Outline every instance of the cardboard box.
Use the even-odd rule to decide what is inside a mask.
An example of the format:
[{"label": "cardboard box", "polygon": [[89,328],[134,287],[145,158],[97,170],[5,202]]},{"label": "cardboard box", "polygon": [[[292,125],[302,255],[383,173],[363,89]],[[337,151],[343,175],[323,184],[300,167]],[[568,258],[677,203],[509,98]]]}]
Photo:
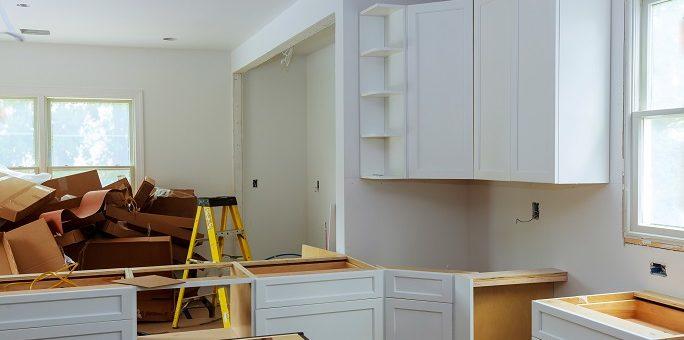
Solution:
[{"label": "cardboard box", "polygon": [[13,254],[5,233],[0,233],[1,244],[0,245],[0,275],[14,275],[19,274]]},{"label": "cardboard box", "polygon": [[84,270],[93,269],[126,268],[167,265],[172,264],[172,255],[171,238],[167,236],[159,236],[155,237],[141,237],[91,240],[83,251],[83,259],[80,268]]},{"label": "cardboard box", "polygon": [[91,191],[102,190],[102,185],[97,170],[92,170],[90,171],[50,180],[43,183],[44,186],[52,188],[56,190],[55,195],[58,199],[66,195],[72,195],[77,197],[81,197],[86,193]]},{"label": "cardboard box", "polygon": [[47,224],[44,220],[40,219],[31,223],[8,232],[5,235],[12,251],[19,274],[42,273],[59,270],[65,266],[65,259]]},{"label": "cardboard box", "polygon": [[[167,265],[172,264],[172,257],[171,238],[167,236],[159,237],[142,237],[101,240],[92,240],[83,250],[82,265],[81,269],[128,268]],[[174,306],[174,295],[172,290],[161,290],[138,293],[138,319],[142,321],[171,321],[173,317]],[[167,272],[163,273],[148,273],[171,277],[172,273]]]},{"label": "cardboard box", "polygon": [[55,190],[48,187],[35,184],[35,183],[0,173],[0,218],[15,222],[20,220],[27,216],[44,204],[50,201],[55,196]]},{"label": "cardboard box", "polygon": [[146,177],[141,184],[136,193],[134,197],[134,201],[135,201],[138,209],[141,210],[146,206],[151,199],[151,195],[155,188],[155,182],[152,178]]},{"label": "cardboard box", "polygon": [[148,207],[143,210],[147,213],[182,217],[194,219],[197,211],[197,198],[195,195],[193,190],[183,190],[173,189],[169,190],[163,189],[157,189],[153,195]]}]

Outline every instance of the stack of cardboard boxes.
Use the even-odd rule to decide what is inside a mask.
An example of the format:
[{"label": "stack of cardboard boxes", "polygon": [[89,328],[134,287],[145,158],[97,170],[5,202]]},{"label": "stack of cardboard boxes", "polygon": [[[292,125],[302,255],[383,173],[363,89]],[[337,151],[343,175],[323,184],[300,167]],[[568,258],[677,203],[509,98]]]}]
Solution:
[{"label": "stack of cardboard boxes", "polygon": [[[9,275],[52,272],[66,269],[69,264],[75,262],[78,270],[155,266],[184,263],[194,222],[197,201],[193,190],[168,190],[155,187],[155,181],[147,177],[134,194],[128,181],[123,179],[106,187],[102,186],[95,170],[47,181],[41,185],[0,173],[0,275]],[[138,305],[140,321],[168,321],[172,319],[174,296],[171,290],[140,293]],[[169,276],[173,273],[156,273]]]}]

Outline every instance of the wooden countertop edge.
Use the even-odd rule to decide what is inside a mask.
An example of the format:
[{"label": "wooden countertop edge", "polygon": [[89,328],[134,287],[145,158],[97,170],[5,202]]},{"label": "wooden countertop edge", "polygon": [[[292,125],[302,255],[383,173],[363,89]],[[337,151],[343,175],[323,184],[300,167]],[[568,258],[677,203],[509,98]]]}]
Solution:
[{"label": "wooden countertop edge", "polygon": [[485,272],[481,273],[467,274],[473,281],[473,287],[482,287],[508,285],[544,283],[563,282],[567,282],[569,273],[553,268],[548,269],[526,270],[520,270],[493,272]]}]

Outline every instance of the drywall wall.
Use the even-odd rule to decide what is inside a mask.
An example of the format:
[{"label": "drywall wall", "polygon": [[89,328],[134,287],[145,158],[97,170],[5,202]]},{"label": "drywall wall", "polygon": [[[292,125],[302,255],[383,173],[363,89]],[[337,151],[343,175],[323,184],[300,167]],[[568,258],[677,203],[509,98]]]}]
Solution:
[{"label": "drywall wall", "polygon": [[7,42],[0,45],[0,86],[29,88],[38,87],[142,90],[144,99],[144,136],[145,172],[156,179],[159,185],[180,188],[195,188],[201,195],[225,195],[233,192],[232,137],[231,92],[230,57],[227,52],[141,48],[117,48]]},{"label": "drywall wall", "polygon": [[[245,222],[249,229],[249,239],[255,259],[262,259],[279,254],[300,252],[301,244],[306,240],[307,202],[307,138],[307,65],[306,58],[295,56],[288,68],[284,68],[276,58],[246,73],[243,84],[243,193]],[[258,181],[256,189],[252,184],[253,179]]]},{"label": "drywall wall", "polygon": [[[471,268],[482,270],[503,270],[536,267],[555,267],[569,272],[569,283],[560,286],[556,294],[560,296],[634,290],[652,290],[684,298],[684,253],[623,244],[622,174],[625,166],[622,155],[623,143],[623,63],[624,1],[613,0],[613,41],[611,137],[610,172],[610,185],[596,185],[561,186],[514,183],[494,183],[480,182],[475,185],[459,188],[459,192],[467,192],[470,200],[468,215]],[[515,218],[529,218],[532,201],[541,202],[541,219],[532,223],[516,224]],[[667,265],[668,278],[649,275],[649,265],[653,261]]]},{"label": "drywall wall", "polygon": [[[307,132],[306,153],[307,197],[307,229],[306,244],[318,247],[326,247],[326,230],[330,223],[331,204],[335,201],[335,129],[334,92],[335,69],[334,46],[331,44],[306,56],[306,86],[307,120],[306,124]],[[319,185],[318,190],[315,189],[317,181]]]}]

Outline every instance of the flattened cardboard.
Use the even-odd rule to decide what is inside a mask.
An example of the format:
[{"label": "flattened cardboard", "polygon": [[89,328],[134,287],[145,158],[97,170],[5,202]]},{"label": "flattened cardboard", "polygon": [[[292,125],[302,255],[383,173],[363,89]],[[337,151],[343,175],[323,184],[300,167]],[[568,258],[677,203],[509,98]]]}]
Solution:
[{"label": "flattened cardboard", "polygon": [[152,178],[146,177],[141,184],[136,193],[134,197],[134,201],[136,202],[138,209],[143,209],[151,199],[151,195],[155,187],[155,182]]},{"label": "flattened cardboard", "polygon": [[40,219],[26,225],[13,230],[5,234],[11,248],[17,267],[19,274],[41,273],[59,270],[65,265],[64,257],[47,224],[44,220]]},{"label": "flattened cardboard", "polygon": [[10,245],[4,233],[0,233],[1,244],[0,247],[0,275],[14,275],[19,274]]},{"label": "flattened cardboard", "polygon": [[175,239],[181,240],[187,242],[190,240],[192,231],[186,227],[187,223],[194,224],[194,219],[171,216],[159,215],[137,212],[130,212],[124,209],[111,205],[107,205],[106,210],[106,216],[120,221],[124,221],[133,226],[137,227],[141,230],[145,231],[149,229],[162,234],[171,236]]},{"label": "flattened cardboard", "polygon": [[167,236],[159,236],[155,237],[142,237],[92,240],[88,244],[83,251],[83,257],[81,261],[81,269],[85,270],[92,269],[127,268],[153,266],[168,265],[172,264],[171,238]]},{"label": "flattened cardboard", "polygon": [[55,190],[45,186],[35,184],[35,183],[0,173],[0,218],[14,222],[21,220],[30,214],[44,204],[50,201],[55,196]]},{"label": "flattened cardboard", "polygon": [[186,281],[184,281],[157,275],[148,275],[146,276],[136,277],[128,279],[121,279],[112,282],[119,284],[130,285],[145,288],[156,288],[174,285],[180,284]]},{"label": "flattened cardboard", "polygon": [[113,237],[120,238],[143,237],[147,236],[144,233],[131,229],[125,226],[125,222],[121,222],[117,223],[111,221],[107,221],[103,227],[101,231]]},{"label": "flattened cardboard", "polygon": [[118,190],[123,192],[127,192],[130,196],[132,193],[132,188],[127,178],[123,178],[115,182],[104,187],[103,188],[103,189],[108,190]]},{"label": "flattened cardboard", "polygon": [[43,183],[44,186],[52,188],[56,190],[55,195],[58,199],[67,194],[80,197],[91,191],[102,190],[102,185],[97,170],[93,170],[85,172],[50,180]]},{"label": "flattened cardboard", "polygon": [[80,243],[84,242],[87,239],[83,232],[77,229],[67,232],[63,235],[54,238],[61,247],[66,247]]}]

